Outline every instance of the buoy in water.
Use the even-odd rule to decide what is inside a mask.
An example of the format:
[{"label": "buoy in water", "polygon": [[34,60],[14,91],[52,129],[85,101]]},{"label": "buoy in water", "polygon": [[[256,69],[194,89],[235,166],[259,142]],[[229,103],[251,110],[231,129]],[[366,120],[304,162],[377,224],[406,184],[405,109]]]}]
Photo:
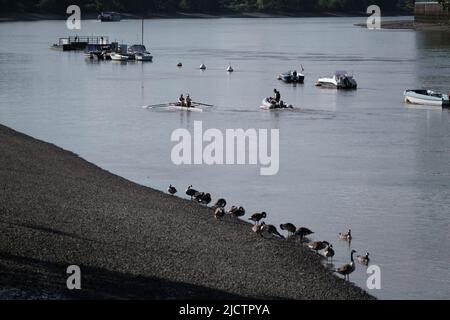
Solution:
[{"label": "buoy in water", "polygon": [[234,71],[232,67],[230,66],[232,65],[228,66],[227,71],[228,72],[233,72]]},{"label": "buoy in water", "polygon": [[199,68],[201,70],[205,70],[206,68],[206,66],[202,63]]},{"label": "buoy in water", "polygon": [[182,63],[180,61],[177,65],[177,67],[182,67]]}]

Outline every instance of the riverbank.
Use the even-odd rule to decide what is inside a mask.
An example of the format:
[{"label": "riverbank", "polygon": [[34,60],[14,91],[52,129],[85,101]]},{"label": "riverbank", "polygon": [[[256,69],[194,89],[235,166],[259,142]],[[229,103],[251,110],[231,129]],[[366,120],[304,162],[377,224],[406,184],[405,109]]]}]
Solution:
[{"label": "riverbank", "polygon": [[[252,233],[249,223],[233,219],[215,220],[212,209],[131,182],[97,167],[74,154],[47,143],[42,142],[0,125],[0,241],[1,299],[70,299],[74,298],[175,299],[229,299],[252,298],[275,299],[373,299],[365,291],[335,276],[321,264],[322,258],[293,242],[262,238]],[[70,291],[66,289],[66,267],[74,264],[80,266],[82,273],[82,290]]]},{"label": "riverbank", "polygon": [[[450,32],[450,24],[443,24],[423,23],[419,23],[412,20],[400,20],[396,21],[381,21],[381,29],[403,29],[407,30],[426,31],[431,31]],[[366,27],[366,23],[360,23],[354,25],[361,27]]]},{"label": "riverbank", "polygon": [[[233,12],[211,13],[202,13],[178,12],[176,13],[148,13],[143,15],[145,19],[177,19],[190,18],[194,19],[213,18],[276,18],[309,17],[367,17],[366,12],[352,12],[348,13],[338,12],[273,12],[269,13],[265,12]],[[60,15],[48,13],[4,13],[0,15],[0,22],[27,21],[52,20],[66,20],[69,15]],[[408,16],[412,14],[404,11],[393,12],[385,13],[384,16]],[[142,15],[122,13],[122,19],[141,19]],[[82,19],[97,19],[98,14],[94,13],[82,13]]]}]

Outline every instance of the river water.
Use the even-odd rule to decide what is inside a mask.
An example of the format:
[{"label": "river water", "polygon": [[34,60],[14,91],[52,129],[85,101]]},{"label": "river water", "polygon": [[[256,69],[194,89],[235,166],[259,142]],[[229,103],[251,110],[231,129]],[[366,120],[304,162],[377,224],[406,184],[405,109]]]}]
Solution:
[{"label": "river water", "polygon": [[[170,182],[182,192],[187,185],[210,192],[214,199],[225,197],[229,203],[243,205],[249,213],[263,210],[268,213],[267,221],[276,225],[287,222],[309,227],[316,232],[311,239],[332,241],[336,250],[335,267],[347,262],[351,248],[362,254],[370,251],[371,263],[381,269],[381,290],[369,290],[374,296],[387,299],[450,298],[450,114],[447,110],[407,107],[402,100],[403,89],[427,87],[447,92],[450,88],[450,38],[448,34],[418,32],[407,30],[370,30],[353,26],[365,18],[315,18],[225,19],[146,20],[145,25],[145,43],[154,56],[154,63],[93,62],[85,59],[81,53],[52,51],[48,48],[60,37],[77,34],[66,29],[64,21],[0,23],[0,123],[75,152],[84,158],[108,170],[141,184],[165,190]],[[174,165],[171,159],[171,133],[178,128],[193,130],[194,121],[202,121],[203,129],[280,129],[280,168],[277,175],[261,177],[258,165]],[[140,41],[140,21],[126,20],[117,23],[83,22],[79,35],[107,35],[112,40],[130,44]],[[215,105],[201,113],[189,113],[159,109],[144,109],[140,106],[175,100],[180,93],[190,93],[195,100]],[[343,69],[353,73],[359,85],[358,91],[346,92],[315,88],[314,80]],[[272,112],[259,110],[262,98],[272,94],[274,87],[280,90],[283,100],[300,108],[294,111]],[[278,73],[294,68],[300,70],[301,63],[305,69],[305,84],[296,86],[282,84],[275,78]],[[358,265],[350,280],[366,289],[367,269]],[[351,247],[339,240],[337,234],[351,228],[354,238]],[[225,70],[230,63],[236,71],[228,75]],[[197,69],[202,62],[208,67],[204,72]],[[184,68],[175,67],[180,60]]]}]

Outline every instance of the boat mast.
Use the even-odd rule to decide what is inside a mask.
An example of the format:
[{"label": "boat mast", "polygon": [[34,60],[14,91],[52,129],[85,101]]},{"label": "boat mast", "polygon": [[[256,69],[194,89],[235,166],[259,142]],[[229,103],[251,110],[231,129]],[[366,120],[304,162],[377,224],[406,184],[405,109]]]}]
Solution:
[{"label": "boat mast", "polygon": [[141,45],[143,45],[144,35],[144,17],[142,17],[141,30]]}]

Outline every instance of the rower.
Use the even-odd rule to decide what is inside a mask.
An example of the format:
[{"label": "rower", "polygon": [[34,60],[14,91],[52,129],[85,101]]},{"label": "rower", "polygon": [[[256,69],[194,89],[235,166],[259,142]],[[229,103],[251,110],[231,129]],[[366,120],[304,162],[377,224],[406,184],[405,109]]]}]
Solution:
[{"label": "rower", "polygon": [[181,94],[178,100],[178,101],[181,106],[185,106],[185,99],[183,95],[184,94]]},{"label": "rower", "polygon": [[274,93],[275,93],[274,99],[277,105],[278,103],[279,105],[280,99],[281,101],[281,96],[279,91],[276,89],[274,89]]},{"label": "rower", "polygon": [[191,107],[191,103],[192,101],[189,95],[187,95],[186,100],[186,107],[189,108]]}]

